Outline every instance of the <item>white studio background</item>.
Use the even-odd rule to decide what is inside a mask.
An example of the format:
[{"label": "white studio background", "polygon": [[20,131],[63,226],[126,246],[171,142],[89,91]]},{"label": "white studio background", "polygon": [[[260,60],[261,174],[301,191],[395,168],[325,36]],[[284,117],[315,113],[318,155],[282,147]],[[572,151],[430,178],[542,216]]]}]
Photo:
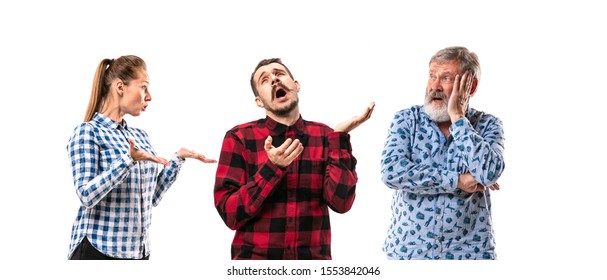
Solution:
[{"label": "white studio background", "polygon": [[[602,171],[606,154],[597,129],[598,117],[602,116],[607,45],[602,38],[607,21],[594,1],[511,1],[502,3],[478,1],[439,1],[407,3],[403,1],[178,1],[162,3],[151,1],[5,1],[0,4],[0,76],[2,100],[0,104],[2,172],[0,214],[0,274],[20,279],[44,276],[62,279],[125,279],[139,276],[180,279],[235,279],[224,272],[233,266],[267,267],[380,266],[384,274],[368,279],[391,279],[413,277],[468,279],[475,277],[562,276],[592,278],[605,249],[598,226],[603,222],[601,202],[605,192]],[[176,183],[155,210],[152,226],[152,253],[150,262],[70,262],[66,261],[72,223],[79,203],[74,191],[66,145],[73,128],[82,121],[90,93],[94,71],[100,59],[135,54],[147,61],[153,100],[142,117],[125,117],[131,125],[145,129],[159,154],[167,158],[184,145],[217,160],[225,131],[237,124],[264,117],[263,110],[255,106],[248,79],[258,60],[280,56],[302,86],[300,108],[304,118],[332,125],[361,113],[372,100],[377,104],[372,118],[351,133],[359,180],[355,205],[348,214],[332,214],[333,262],[230,262],[231,231],[224,225],[213,205],[213,185],[216,165],[187,160]],[[506,134],[506,170],[499,182],[503,189],[492,195],[499,261],[492,262],[387,262],[381,248],[390,217],[391,191],[380,181],[379,158],[391,118],[396,111],[423,102],[428,60],[435,51],[451,45],[464,45],[479,55],[482,69],[481,84],[470,106],[502,118]]]}]

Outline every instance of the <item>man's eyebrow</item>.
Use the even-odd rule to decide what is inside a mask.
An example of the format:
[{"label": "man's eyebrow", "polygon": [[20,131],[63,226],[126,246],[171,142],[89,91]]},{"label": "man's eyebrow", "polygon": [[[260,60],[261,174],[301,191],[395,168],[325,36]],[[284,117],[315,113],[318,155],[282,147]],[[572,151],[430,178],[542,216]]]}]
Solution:
[{"label": "man's eyebrow", "polygon": [[257,79],[260,80],[258,79],[265,75],[267,71],[262,71],[258,77]]},{"label": "man's eyebrow", "polygon": [[[272,68],[271,70],[283,73],[287,73],[287,71],[283,69],[279,68]],[[262,71],[259,76],[258,79],[265,75],[268,72],[266,71]]]},{"label": "man's eyebrow", "polygon": [[449,75],[454,75],[454,72],[450,71],[452,70],[440,71],[430,70],[429,73],[432,74]]}]

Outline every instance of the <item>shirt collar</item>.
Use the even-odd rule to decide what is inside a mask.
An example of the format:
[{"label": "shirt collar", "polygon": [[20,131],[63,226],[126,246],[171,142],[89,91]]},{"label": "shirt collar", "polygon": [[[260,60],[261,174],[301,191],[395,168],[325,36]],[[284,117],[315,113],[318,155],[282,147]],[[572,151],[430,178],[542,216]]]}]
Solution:
[{"label": "shirt collar", "polygon": [[128,130],[128,126],[126,120],[123,119],[123,124],[120,124],[112,119],[98,112],[96,112],[93,117],[91,121],[95,122],[103,126],[110,127],[108,128],[116,129],[119,127],[121,127]]},{"label": "shirt collar", "polygon": [[300,136],[304,134],[304,123],[303,119],[300,115],[297,121],[293,125],[289,126],[283,124],[276,121],[268,116],[264,119],[266,128],[270,131],[270,136],[277,136],[284,135],[291,127],[295,132],[296,134]]}]

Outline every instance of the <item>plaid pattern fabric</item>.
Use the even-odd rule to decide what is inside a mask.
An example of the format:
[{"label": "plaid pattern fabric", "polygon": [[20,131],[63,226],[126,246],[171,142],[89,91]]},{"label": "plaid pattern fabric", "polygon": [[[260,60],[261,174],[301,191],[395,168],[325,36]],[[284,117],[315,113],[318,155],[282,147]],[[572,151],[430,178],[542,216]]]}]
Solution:
[{"label": "plaid pattern fabric", "polygon": [[91,121],[80,124],[75,129],[68,142],[67,149],[70,158],[75,189],[81,203],[72,230],[68,259],[85,236],[96,249],[109,256],[116,258],[141,259],[145,248],[146,256],[149,252],[149,230],[152,214],[152,206],[156,206],[174,181],[184,161],[175,154],[169,165],[159,172],[159,165],[149,161],[134,161],[128,152],[129,148],[128,138],[134,139],[137,148],[156,154],[145,131],[127,126],[125,120],[123,126],[104,115],[96,113]]},{"label": "plaid pattern fabric", "polygon": [[[335,132],[329,127],[321,123],[306,121],[301,118],[292,126],[287,127],[269,117],[237,126],[226,133],[218,164],[214,189],[215,205],[221,217],[229,228],[236,230],[231,249],[232,259],[331,259],[331,235],[328,209],[341,213],[348,212],[354,202],[357,177],[355,170],[356,160],[353,156],[348,134]],[[284,170],[269,161],[263,144],[269,134],[273,139],[273,146],[277,147],[284,142],[286,138],[299,139],[304,147],[303,153]]]}]

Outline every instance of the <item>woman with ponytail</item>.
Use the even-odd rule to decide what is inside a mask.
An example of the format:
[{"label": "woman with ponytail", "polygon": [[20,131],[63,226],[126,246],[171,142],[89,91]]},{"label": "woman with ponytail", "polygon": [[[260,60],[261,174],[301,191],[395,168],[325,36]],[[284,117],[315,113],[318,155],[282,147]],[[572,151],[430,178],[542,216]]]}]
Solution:
[{"label": "woman with ponytail", "polygon": [[206,163],[213,163],[217,161],[183,147],[175,153],[169,161],[157,155],[150,143],[147,133],[143,130],[129,126],[123,118],[125,115],[138,116],[145,111],[152,98],[149,89],[149,80],[145,62],[137,56],[130,55],[112,59],[104,59],[99,63],[94,78],[91,96],[83,123],[77,126],[69,140],[67,150],[70,158],[75,189],[81,203],[72,230],[68,259],[149,259],[149,235],[152,207],[157,206],[164,194],[175,181],[180,169],[186,158],[193,158]]}]

